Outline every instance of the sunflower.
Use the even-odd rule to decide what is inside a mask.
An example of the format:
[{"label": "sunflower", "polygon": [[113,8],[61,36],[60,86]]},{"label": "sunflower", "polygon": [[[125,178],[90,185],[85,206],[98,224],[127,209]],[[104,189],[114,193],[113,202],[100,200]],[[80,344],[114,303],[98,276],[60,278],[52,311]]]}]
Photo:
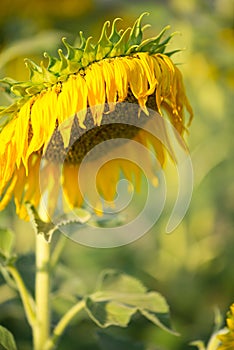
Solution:
[{"label": "sunflower", "polygon": [[226,320],[228,331],[227,333],[223,334],[217,336],[220,341],[221,341],[221,345],[219,346],[217,350],[230,350],[234,349],[234,304],[232,304],[227,314],[227,320]]},{"label": "sunflower", "polygon": [[[145,13],[137,19],[132,28],[117,30],[116,24],[119,19],[115,19],[111,26],[108,20],[104,23],[99,40],[95,45],[80,32],[80,47],[74,47],[63,38],[66,54],[62,50],[58,50],[59,58],[52,57],[46,52],[45,56],[49,61],[47,66],[42,62],[39,66],[26,58],[25,62],[30,72],[30,81],[18,82],[9,78],[2,79],[1,84],[13,99],[13,103],[6,107],[1,107],[0,114],[0,210],[4,209],[13,196],[17,213],[21,219],[28,219],[26,203],[30,202],[35,208],[39,207],[43,192],[48,191],[51,198],[50,211],[55,210],[57,194],[58,164],[64,162],[60,180],[66,200],[71,208],[82,206],[83,198],[77,179],[80,164],[88,152],[96,145],[104,141],[121,137],[136,141],[149,148],[153,148],[162,166],[165,160],[165,151],[161,141],[127,120],[123,120],[118,108],[124,103],[138,108],[138,114],[127,113],[131,118],[139,119],[143,123],[152,108],[162,116],[166,113],[170,121],[181,137],[186,129],[185,108],[190,116],[188,124],[192,118],[192,110],[186,96],[181,73],[170,57],[174,52],[165,52],[172,34],[163,40],[164,34],[168,27],[164,28],[160,34],[153,38],[143,39],[143,33],[147,25],[142,28],[142,19]],[[121,172],[127,179],[135,178],[135,186],[140,187],[139,170],[135,163],[122,159],[114,159],[101,168],[96,178],[98,190],[106,200],[111,201],[115,195],[115,189]],[[49,165],[43,169],[45,174],[39,186],[40,170],[42,157]],[[87,167],[87,189],[89,180],[91,170]],[[151,171],[152,182],[157,183],[157,178]]]}]

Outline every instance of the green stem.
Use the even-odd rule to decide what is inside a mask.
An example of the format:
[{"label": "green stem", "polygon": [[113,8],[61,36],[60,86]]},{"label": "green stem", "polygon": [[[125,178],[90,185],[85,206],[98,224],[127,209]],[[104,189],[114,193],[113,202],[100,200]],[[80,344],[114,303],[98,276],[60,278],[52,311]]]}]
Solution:
[{"label": "green stem", "polygon": [[56,266],[60,256],[62,252],[67,241],[67,237],[65,235],[61,234],[60,235],[60,236],[53,251],[51,255],[50,264],[51,270],[53,270],[55,266]]},{"label": "green stem", "polygon": [[83,309],[85,305],[85,301],[83,300],[82,300],[76,304],[70,309],[68,311],[61,319],[57,325],[54,329],[53,334],[51,338],[46,344],[45,350],[50,350],[54,349],[58,341],[58,340],[63,333],[65,329],[75,316]]},{"label": "green stem", "polygon": [[36,240],[36,270],[35,291],[36,313],[36,322],[33,328],[34,350],[43,350],[48,339],[49,339],[50,325],[50,307],[49,303],[50,283],[50,245],[45,239],[43,235],[37,233]]},{"label": "green stem", "polygon": [[4,266],[4,267],[0,265],[0,270],[3,277],[5,281],[8,286],[15,290],[18,290],[18,286],[17,286],[15,281],[13,277],[10,273],[9,269],[6,269],[8,268]]},{"label": "green stem", "polygon": [[32,297],[29,293],[23,281],[21,276],[18,271],[14,265],[10,265],[6,268],[10,273],[14,279],[22,301],[27,319],[31,327],[33,327],[35,323],[35,305],[34,301]]}]

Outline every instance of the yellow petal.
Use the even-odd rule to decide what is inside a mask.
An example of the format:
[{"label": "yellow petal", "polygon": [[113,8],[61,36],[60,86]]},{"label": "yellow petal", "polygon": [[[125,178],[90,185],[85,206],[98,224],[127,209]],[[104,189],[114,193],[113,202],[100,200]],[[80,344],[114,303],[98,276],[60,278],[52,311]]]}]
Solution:
[{"label": "yellow petal", "polygon": [[6,148],[5,152],[6,153],[1,156],[1,162],[0,166],[1,166],[0,186],[0,193],[2,193],[3,189],[4,189],[8,182],[11,178],[15,170],[15,165],[17,153],[16,149],[15,144],[9,143]]},{"label": "yellow petal", "polygon": [[72,102],[72,93],[73,93],[70,88],[70,81],[65,81],[62,85],[62,89],[58,96],[57,101],[57,106],[55,111],[58,121],[59,124],[63,123],[63,121],[71,117],[72,115],[71,100]]},{"label": "yellow petal", "polygon": [[117,91],[115,75],[114,69],[113,60],[109,61],[103,60],[102,65],[104,78],[105,82],[106,90],[106,94],[107,102],[109,106],[109,112],[115,111],[114,110],[117,99]]},{"label": "yellow petal", "polygon": [[127,96],[128,92],[128,83],[130,79],[129,77],[130,73],[129,71],[129,67],[126,63],[126,58],[118,58],[113,60],[114,71],[116,82],[116,86],[118,94],[118,101],[121,102],[125,100]]},{"label": "yellow petal", "polygon": [[4,154],[7,147],[10,142],[11,144],[14,140],[13,137],[15,132],[17,119],[15,118],[9,122],[3,129],[0,134],[0,156]]},{"label": "yellow petal", "polygon": [[77,98],[75,93],[74,98],[74,109],[78,119],[80,127],[82,128],[86,128],[84,124],[85,119],[87,111],[88,90],[86,83],[83,77],[79,75],[77,75],[76,79],[73,80],[74,89],[75,89],[77,93]]},{"label": "yellow petal", "polygon": [[32,131],[33,135],[29,145],[25,159],[26,163],[31,154],[41,149],[46,140],[46,131],[45,131],[48,127],[44,115],[45,114],[43,106],[44,98],[44,94],[40,94],[37,98],[33,104],[31,108],[31,119]]},{"label": "yellow petal", "polygon": [[10,184],[5,193],[3,196],[3,197],[0,202],[0,210],[2,210],[6,207],[10,200],[14,191],[15,185],[16,185],[17,177],[18,176],[13,176],[13,178],[11,180]]},{"label": "yellow petal", "polygon": [[101,67],[98,63],[94,63],[92,66],[87,69],[85,78],[88,90],[88,100],[89,104],[92,114],[94,120],[94,124],[99,126],[101,124],[102,116],[104,111],[106,95],[105,97],[105,84]]},{"label": "yellow petal", "polygon": [[18,116],[16,120],[15,133],[14,139],[16,144],[17,149],[17,153],[16,164],[19,169],[22,160],[25,161],[28,145],[28,134],[29,128],[30,110],[31,102],[29,99],[23,106],[20,110],[18,114]]},{"label": "yellow petal", "polygon": [[65,198],[66,202],[73,208],[74,207],[80,207],[83,201],[83,197],[82,197],[78,183],[78,173],[79,167],[75,165],[69,164],[64,164],[63,171],[63,191]]}]

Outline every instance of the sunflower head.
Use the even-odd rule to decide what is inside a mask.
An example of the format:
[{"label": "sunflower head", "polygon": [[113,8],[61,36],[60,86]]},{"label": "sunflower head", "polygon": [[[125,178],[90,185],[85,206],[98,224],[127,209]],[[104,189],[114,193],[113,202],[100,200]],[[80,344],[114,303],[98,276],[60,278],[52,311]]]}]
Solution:
[{"label": "sunflower head", "polygon": [[[12,105],[0,107],[0,209],[4,208],[13,195],[17,212],[21,218],[28,218],[25,203],[30,202],[37,208],[44,191],[48,190],[52,199],[51,212],[56,207],[57,190],[55,183],[58,179],[56,166],[62,160],[64,164],[60,182],[63,187],[65,197],[71,207],[81,207],[83,200],[77,181],[77,175],[82,160],[91,149],[103,141],[120,137],[134,140],[148,147],[153,148],[161,164],[164,163],[165,151],[161,141],[140,128],[141,124],[134,125],[134,120],[140,120],[143,125],[151,108],[162,116],[166,113],[171,123],[181,136],[186,128],[185,108],[192,119],[192,110],[186,96],[181,73],[170,57],[177,51],[167,52],[167,46],[173,34],[163,39],[167,26],[154,38],[143,38],[143,34],[148,25],[142,27],[142,19],[147,13],[143,13],[135,22],[132,28],[128,28],[124,31],[117,29],[118,17],[111,25],[109,21],[104,23],[99,40],[95,45],[90,37],[86,39],[80,31],[80,47],[73,46],[63,39],[66,52],[58,49],[58,58],[45,53],[48,63],[46,67],[43,60],[39,66],[30,60],[25,60],[30,73],[30,79],[22,83],[9,78],[2,79],[1,84],[13,100]],[[109,200],[114,197],[116,184],[121,171],[128,179],[135,173],[135,186],[139,185],[136,167],[128,163],[114,160],[109,166],[104,166],[97,177],[98,191]],[[46,180],[39,187],[40,164],[42,157],[52,164],[45,172],[49,170]],[[126,102],[130,105],[135,103],[140,107],[137,114],[128,109],[126,116],[119,112],[119,105]],[[153,182],[156,176],[152,175]],[[86,169],[89,174],[91,169]]]},{"label": "sunflower head", "polygon": [[230,307],[230,309],[227,314],[226,324],[228,329],[228,330],[226,333],[218,335],[218,339],[221,341],[221,345],[219,346],[217,350],[229,350],[234,349],[234,305],[233,303]]}]

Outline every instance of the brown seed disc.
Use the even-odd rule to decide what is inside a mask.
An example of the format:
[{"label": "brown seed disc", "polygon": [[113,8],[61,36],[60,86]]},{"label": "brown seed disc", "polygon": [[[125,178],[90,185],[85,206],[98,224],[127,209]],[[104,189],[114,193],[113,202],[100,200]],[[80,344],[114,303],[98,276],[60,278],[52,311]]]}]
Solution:
[{"label": "brown seed disc", "polygon": [[[138,102],[137,100],[130,91],[126,99],[123,103],[117,103],[114,111],[103,115],[101,126],[94,126],[93,119],[89,108],[84,122],[86,129],[80,128],[77,116],[74,116],[73,123],[71,129],[71,134],[68,148],[64,148],[63,140],[58,127],[55,131],[47,147],[45,154],[45,158],[50,161],[63,163],[64,162],[72,164],[80,164],[83,159],[87,154],[94,147],[102,143],[107,140],[113,139],[133,139],[139,131],[141,126],[146,122],[148,117],[141,111],[140,114],[140,119],[138,113],[139,113]],[[146,104],[150,109],[156,110],[156,106],[155,95],[150,95]],[[99,146],[99,152],[103,153],[109,151],[110,143],[107,150],[104,142],[103,147]],[[115,147],[115,142],[111,143],[111,148]],[[106,103],[106,108],[105,112],[107,112],[108,105]]]}]

